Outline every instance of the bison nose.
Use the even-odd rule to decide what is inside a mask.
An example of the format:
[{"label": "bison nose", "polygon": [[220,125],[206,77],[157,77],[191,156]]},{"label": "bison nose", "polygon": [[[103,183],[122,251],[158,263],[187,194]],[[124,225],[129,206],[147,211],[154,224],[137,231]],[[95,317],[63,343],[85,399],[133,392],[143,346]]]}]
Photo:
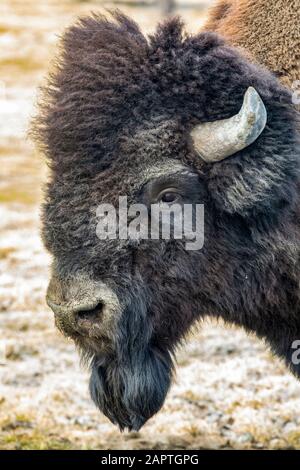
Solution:
[{"label": "bison nose", "polygon": [[77,320],[78,325],[82,327],[92,327],[94,323],[95,324],[100,323],[102,319],[102,314],[104,309],[104,305],[103,302],[99,302],[94,308],[86,309],[81,309],[77,312],[75,312],[75,316]]},{"label": "bison nose", "polygon": [[89,336],[110,335],[114,328],[114,324],[120,315],[121,309],[117,295],[108,286],[101,282],[96,282],[82,277],[63,281],[54,276],[49,284],[46,298],[48,306],[53,310],[56,324],[61,331],[70,336],[80,334]]},{"label": "bison nose", "polygon": [[67,325],[74,328],[76,330],[88,330],[93,327],[99,325],[103,319],[104,303],[103,301],[97,301],[90,305],[84,304],[72,305],[66,305],[58,304],[54,301],[47,297],[47,303],[54,313],[55,317],[57,321],[60,325]]}]

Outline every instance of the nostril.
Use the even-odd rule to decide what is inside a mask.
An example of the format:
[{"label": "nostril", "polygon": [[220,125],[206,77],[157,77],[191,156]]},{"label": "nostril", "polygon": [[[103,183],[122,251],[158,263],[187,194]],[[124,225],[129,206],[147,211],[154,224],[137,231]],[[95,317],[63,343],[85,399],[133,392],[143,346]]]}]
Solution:
[{"label": "nostril", "polygon": [[90,324],[99,322],[101,320],[104,304],[101,302],[97,304],[95,308],[88,310],[81,310],[77,312],[76,313],[79,323],[90,323]]}]

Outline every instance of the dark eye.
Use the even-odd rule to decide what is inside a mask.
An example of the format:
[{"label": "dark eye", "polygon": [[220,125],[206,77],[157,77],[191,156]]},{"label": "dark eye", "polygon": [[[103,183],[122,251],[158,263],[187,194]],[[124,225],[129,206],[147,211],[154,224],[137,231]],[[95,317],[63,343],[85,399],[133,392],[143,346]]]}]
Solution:
[{"label": "dark eye", "polygon": [[173,203],[178,202],[180,198],[180,194],[177,192],[173,190],[166,190],[159,195],[158,200],[161,202],[170,204]]}]

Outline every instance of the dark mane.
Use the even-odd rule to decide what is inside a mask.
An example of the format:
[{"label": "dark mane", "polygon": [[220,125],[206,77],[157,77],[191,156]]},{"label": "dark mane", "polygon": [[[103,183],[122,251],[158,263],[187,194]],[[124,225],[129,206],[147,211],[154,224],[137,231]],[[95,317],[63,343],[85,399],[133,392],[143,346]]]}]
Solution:
[{"label": "dark mane", "polygon": [[68,29],[62,39],[56,64],[47,84],[44,88],[38,117],[34,124],[35,137],[40,143],[48,158],[64,165],[69,163],[100,160],[106,165],[122,133],[132,132],[135,127],[145,124],[153,116],[164,116],[191,123],[228,117],[238,110],[246,87],[250,84],[258,88],[264,98],[270,101],[269,88],[276,99],[289,104],[290,94],[282,88],[263,70],[246,63],[235,50],[226,45],[222,38],[213,33],[203,33],[193,36],[186,35],[180,18],[173,19],[160,25],[155,33],[148,38],[143,35],[136,23],[119,12],[115,12],[112,21],[101,15],[96,14],[82,19]]},{"label": "dark mane", "polygon": [[[299,207],[299,116],[292,103],[292,95],[269,71],[253,64],[216,34],[207,32],[189,36],[178,18],[164,22],[146,39],[134,22],[117,11],[110,22],[100,14],[83,19],[69,29],[63,38],[56,66],[44,90],[33,131],[52,168],[42,214],[44,243],[54,257],[49,293],[58,326],[66,334],[72,335],[92,361],[91,393],[96,404],[114,422],[122,428],[137,429],[162,405],[172,378],[172,354],[198,317],[221,316],[227,322],[237,324],[267,340],[273,349],[299,375],[299,365],[291,364],[291,343],[300,336],[299,248],[300,222]],[[185,250],[183,240],[131,240],[127,238],[100,239],[97,235],[96,207],[103,202],[117,208],[119,196],[127,196],[130,203],[159,200],[163,187],[167,192],[174,185],[182,205],[187,201],[205,206],[205,240],[203,249],[189,252]],[[197,124],[232,117],[240,110],[246,90],[254,86],[266,107],[267,123],[255,141],[216,163],[206,163],[195,150],[190,132]],[[93,321],[88,332],[80,322],[78,304],[84,317],[93,311]],[[154,180],[159,183],[155,198],[150,187]],[[184,173],[186,184],[178,182]]]}]

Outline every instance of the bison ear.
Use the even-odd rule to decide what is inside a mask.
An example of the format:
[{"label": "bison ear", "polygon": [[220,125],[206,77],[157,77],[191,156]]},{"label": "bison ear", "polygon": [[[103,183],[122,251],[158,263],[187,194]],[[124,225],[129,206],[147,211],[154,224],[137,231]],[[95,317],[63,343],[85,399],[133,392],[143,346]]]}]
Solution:
[{"label": "bison ear", "polygon": [[299,180],[299,165],[300,145],[298,116],[291,103],[291,97],[289,91],[280,87],[276,90],[276,94],[265,95],[264,99],[268,112],[268,124],[258,139],[235,154],[216,163],[210,164],[207,168],[208,189],[215,204],[221,210],[231,214],[237,214],[247,217],[255,216],[259,214],[277,215],[283,207],[293,207],[297,199]]}]

